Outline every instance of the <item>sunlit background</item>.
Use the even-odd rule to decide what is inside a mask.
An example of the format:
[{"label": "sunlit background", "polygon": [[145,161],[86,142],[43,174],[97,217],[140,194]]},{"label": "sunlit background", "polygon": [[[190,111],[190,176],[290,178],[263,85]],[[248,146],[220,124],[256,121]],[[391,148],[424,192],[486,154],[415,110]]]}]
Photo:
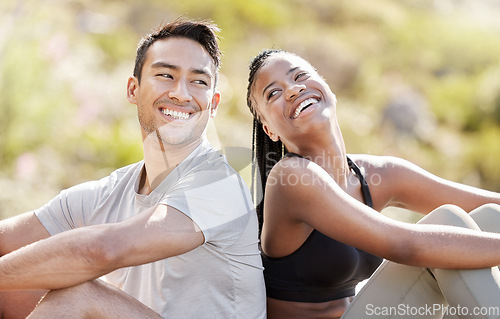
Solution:
[{"label": "sunlit background", "polygon": [[500,192],[500,1],[494,0],[223,0],[25,0],[0,0],[0,218],[35,209],[53,197],[62,189],[81,182],[106,176],[113,170],[142,159],[142,149],[135,107],[126,101],[126,82],[132,72],[136,46],[140,38],[158,24],[183,16],[200,19],[211,19],[221,27],[221,47],[224,52],[220,84],[222,100],[217,117],[210,128],[210,137],[248,181],[251,141],[251,117],[245,102],[248,64],[251,58],[263,49],[273,47],[293,51],[307,58],[328,81],[338,97],[338,112],[348,152],[399,156],[412,161],[437,175],[456,181]]}]

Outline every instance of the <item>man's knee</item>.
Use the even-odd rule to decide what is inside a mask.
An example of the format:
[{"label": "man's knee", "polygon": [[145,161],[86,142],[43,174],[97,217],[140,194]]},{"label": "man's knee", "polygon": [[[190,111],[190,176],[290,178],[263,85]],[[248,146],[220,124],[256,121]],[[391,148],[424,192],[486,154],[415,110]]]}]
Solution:
[{"label": "man's knee", "polygon": [[81,284],[66,288],[54,290],[49,291],[42,300],[41,304],[51,303],[51,305],[59,307],[63,305],[70,305],[74,306],[80,303],[87,303],[95,297],[95,294],[98,292],[97,283],[96,281],[90,281]]},{"label": "man's knee", "polygon": [[26,318],[29,314],[35,307],[42,297],[47,292],[40,290],[32,290],[28,291],[18,291],[0,292],[0,318],[5,319],[22,319]]},{"label": "man's knee", "polygon": [[87,314],[91,313],[93,309],[93,299],[99,297],[93,295],[97,290],[97,283],[93,281],[90,281],[71,287],[49,291],[43,298],[33,312],[30,314],[29,319],[62,318],[69,316],[72,318],[87,318]]},{"label": "man's knee", "polygon": [[59,318],[122,318],[126,317],[135,318],[150,318],[161,319],[161,317],[151,309],[129,295],[117,288],[100,280],[94,280],[71,287],[57,290],[50,291],[42,300],[35,310],[28,319],[43,319],[47,318],[54,319],[56,314],[63,315]]}]

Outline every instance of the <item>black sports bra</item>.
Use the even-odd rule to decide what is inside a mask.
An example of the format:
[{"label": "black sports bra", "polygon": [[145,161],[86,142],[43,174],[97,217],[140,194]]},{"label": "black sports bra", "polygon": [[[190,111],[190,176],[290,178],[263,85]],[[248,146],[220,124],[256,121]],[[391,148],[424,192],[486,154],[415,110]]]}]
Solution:
[{"label": "black sports bra", "polygon": [[[288,256],[277,258],[269,257],[262,253],[267,296],[276,299],[303,302],[325,302],[355,295],[355,288],[358,283],[368,278],[382,262],[381,258],[335,240],[314,229],[301,247]],[[349,166],[355,173],[360,181],[365,204],[373,208],[371,195],[365,179],[357,165],[347,157]],[[286,157],[301,156],[289,152]]]}]

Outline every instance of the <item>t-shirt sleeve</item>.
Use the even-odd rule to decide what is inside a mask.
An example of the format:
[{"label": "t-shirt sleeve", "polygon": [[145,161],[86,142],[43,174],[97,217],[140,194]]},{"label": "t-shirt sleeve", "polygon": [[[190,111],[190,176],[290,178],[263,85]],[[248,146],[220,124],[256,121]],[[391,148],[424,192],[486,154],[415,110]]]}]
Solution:
[{"label": "t-shirt sleeve", "polygon": [[46,229],[52,235],[68,230],[84,226],[86,227],[90,212],[98,205],[98,181],[93,181],[80,184],[62,191],[54,198],[45,205],[35,211],[36,215]]},{"label": "t-shirt sleeve", "polygon": [[246,228],[250,215],[253,211],[253,206],[247,186],[240,176],[234,171],[218,168],[218,169],[199,171],[188,176],[176,186],[174,191],[168,193],[161,203],[175,208],[182,212],[194,221],[204,234],[205,243],[209,242],[221,246],[230,245],[238,239]]}]

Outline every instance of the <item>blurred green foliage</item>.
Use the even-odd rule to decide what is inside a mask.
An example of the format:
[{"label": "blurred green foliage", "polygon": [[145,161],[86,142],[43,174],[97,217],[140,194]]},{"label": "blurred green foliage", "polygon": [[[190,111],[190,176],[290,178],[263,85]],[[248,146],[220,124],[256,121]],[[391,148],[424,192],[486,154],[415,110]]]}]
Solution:
[{"label": "blurred green foliage", "polygon": [[182,16],[215,21],[221,28],[221,47],[224,53],[220,85],[223,99],[209,136],[227,153],[230,160],[248,180],[251,118],[246,106],[247,67],[251,58],[264,48],[275,47],[293,51],[310,60],[332,87],[338,98],[338,113],[349,152],[392,155],[403,157],[442,177],[500,192],[500,20],[500,4],[494,0],[381,0],[374,2],[359,0],[192,0],[175,1],[155,0],[3,0],[0,4],[0,169],[0,218],[38,207],[62,189],[83,181],[103,177],[113,170],[142,158],[141,140],[134,107],[126,101],[126,82],[132,72],[137,42],[156,25]]}]

